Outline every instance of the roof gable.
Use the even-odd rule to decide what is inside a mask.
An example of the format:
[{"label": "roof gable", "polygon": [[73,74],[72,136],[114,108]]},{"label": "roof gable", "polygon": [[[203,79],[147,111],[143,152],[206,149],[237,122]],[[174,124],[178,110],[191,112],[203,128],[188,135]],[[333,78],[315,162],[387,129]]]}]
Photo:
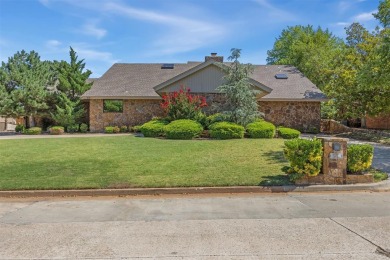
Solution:
[{"label": "roof gable", "polygon": [[[180,84],[181,82],[185,82],[186,78],[189,78],[190,76],[205,70],[211,67],[217,67],[221,73],[214,73],[213,77],[214,75],[213,83],[218,82],[220,86],[224,82],[223,77],[226,73],[222,66],[228,66],[218,62],[214,60],[209,60],[196,66],[170,79],[161,83],[154,87],[155,92],[164,92],[164,90],[170,87],[176,83]],[[249,83],[253,86],[259,90],[263,92],[270,93],[272,89],[257,81],[249,77]],[[216,86],[211,86],[212,89],[208,89],[208,92],[215,92]],[[203,91],[197,91],[193,86],[191,90],[198,92],[205,92]]]}]

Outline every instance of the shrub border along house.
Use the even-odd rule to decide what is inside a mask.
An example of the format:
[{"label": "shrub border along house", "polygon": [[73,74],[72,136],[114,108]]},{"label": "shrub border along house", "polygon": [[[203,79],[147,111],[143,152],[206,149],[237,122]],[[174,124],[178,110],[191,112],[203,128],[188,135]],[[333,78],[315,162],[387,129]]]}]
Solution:
[{"label": "shrub border along house", "polygon": [[193,120],[185,119],[179,119],[181,120],[177,120],[173,121],[167,125],[163,127],[164,133],[167,139],[179,139],[183,140],[192,139],[201,135],[203,128],[201,124]]},{"label": "shrub border along house", "polygon": [[275,132],[276,128],[272,123],[265,121],[261,121],[258,121],[248,124],[246,127],[247,132],[249,137],[252,138],[272,138],[275,136]]}]

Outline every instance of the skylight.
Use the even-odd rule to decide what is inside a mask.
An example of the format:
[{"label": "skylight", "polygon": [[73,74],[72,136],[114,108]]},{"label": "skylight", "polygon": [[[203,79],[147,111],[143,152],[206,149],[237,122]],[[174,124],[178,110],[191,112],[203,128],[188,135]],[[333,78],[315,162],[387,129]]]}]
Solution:
[{"label": "skylight", "polygon": [[163,64],[161,67],[161,69],[174,69],[174,64]]},{"label": "skylight", "polygon": [[275,77],[277,79],[288,79],[288,76],[285,74],[276,74]]}]

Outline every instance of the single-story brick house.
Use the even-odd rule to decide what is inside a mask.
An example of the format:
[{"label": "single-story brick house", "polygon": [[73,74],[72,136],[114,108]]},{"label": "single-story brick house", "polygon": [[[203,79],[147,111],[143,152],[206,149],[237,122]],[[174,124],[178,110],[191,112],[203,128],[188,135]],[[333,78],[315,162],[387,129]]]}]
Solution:
[{"label": "single-story brick house", "polygon": [[[224,81],[225,72],[221,68],[221,61],[223,65],[223,57],[212,52],[211,56],[206,56],[204,62],[193,62],[173,64],[131,64],[119,63],[115,64],[103,75],[99,79],[94,79],[92,88],[82,95],[82,100],[89,103],[89,114],[90,130],[94,132],[103,131],[104,127],[110,125],[128,125],[132,126],[141,124],[149,120],[154,116],[162,116],[163,112],[160,106],[162,94],[176,91],[182,86],[190,88],[192,93],[206,96],[209,112],[216,104],[224,102],[224,96],[217,89]],[[320,103],[326,100],[326,96],[307,78],[294,67],[282,65],[254,65],[254,70],[250,78],[250,82],[253,88],[259,91],[257,96],[259,110],[265,114],[265,119],[276,124],[303,130],[320,129]],[[118,107],[114,110],[110,109],[113,104]]]}]

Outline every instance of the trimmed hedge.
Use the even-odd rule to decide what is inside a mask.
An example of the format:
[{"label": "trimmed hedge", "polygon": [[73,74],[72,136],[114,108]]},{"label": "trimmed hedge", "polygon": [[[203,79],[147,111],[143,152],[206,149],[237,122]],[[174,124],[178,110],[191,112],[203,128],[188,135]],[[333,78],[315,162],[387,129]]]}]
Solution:
[{"label": "trimmed hedge", "polygon": [[74,133],[78,131],[79,129],[79,125],[75,124],[73,125],[71,125],[67,126],[67,132],[70,133]]},{"label": "trimmed hedge", "polygon": [[290,139],[299,138],[301,132],[295,129],[283,127],[279,127],[278,130],[278,135],[284,139]]},{"label": "trimmed hedge", "polygon": [[60,126],[54,126],[50,128],[49,131],[51,135],[60,135],[64,133],[64,127]]},{"label": "trimmed hedge", "polygon": [[25,131],[24,129],[23,134],[32,135],[38,135],[42,133],[42,129],[39,127],[32,127],[28,129],[25,129]]},{"label": "trimmed hedge", "polygon": [[217,122],[209,126],[210,131],[209,132],[211,138],[220,139],[239,139],[244,137],[245,130],[243,126],[234,123],[228,122]]},{"label": "trimmed hedge", "polygon": [[87,133],[88,129],[88,125],[84,123],[83,122],[80,126],[80,132],[83,133]]},{"label": "trimmed hedge", "polygon": [[321,171],[322,165],[322,159],[323,149],[321,140],[315,138],[311,140],[301,139],[294,139],[285,141],[285,146],[284,153],[285,157],[289,160],[290,166],[283,167],[283,171],[287,173],[291,181],[295,181],[305,176],[314,176],[318,175]]},{"label": "trimmed hedge", "polygon": [[206,121],[206,126],[209,126],[217,122],[227,122],[229,117],[228,116],[221,113],[217,113],[215,114],[214,114],[207,116]]},{"label": "trimmed hedge", "polygon": [[250,138],[273,138],[275,134],[275,130],[276,128],[272,123],[264,121],[257,121],[247,125],[246,129],[248,134]]},{"label": "trimmed hedge", "polygon": [[373,156],[374,150],[373,146],[366,144],[355,144],[357,145],[352,145],[348,146],[347,151],[347,168],[349,172],[354,173],[365,171],[371,167]]},{"label": "trimmed hedge", "polygon": [[157,137],[163,135],[164,131],[164,126],[168,124],[168,122],[164,120],[152,120],[142,125],[139,129],[144,136],[147,137]]},{"label": "trimmed hedge", "polygon": [[104,132],[107,133],[114,133],[114,127],[112,126],[108,126],[104,128]]},{"label": "trimmed hedge", "polygon": [[121,126],[120,128],[120,132],[123,133],[129,132],[128,131],[128,127],[126,126]]},{"label": "trimmed hedge", "polygon": [[187,119],[179,119],[181,120],[177,120],[173,121],[164,127],[164,131],[166,138],[171,139],[190,139],[194,138],[198,136],[202,133],[203,129],[202,125],[199,123],[195,121]]}]

